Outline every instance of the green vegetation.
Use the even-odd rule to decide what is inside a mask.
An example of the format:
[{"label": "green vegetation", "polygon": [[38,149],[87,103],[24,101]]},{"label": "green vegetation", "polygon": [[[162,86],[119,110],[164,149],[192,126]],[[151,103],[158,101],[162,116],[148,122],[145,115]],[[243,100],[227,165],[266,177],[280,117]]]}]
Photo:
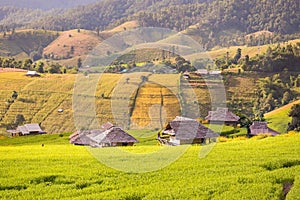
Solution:
[{"label": "green vegetation", "polygon": [[[284,185],[288,184],[292,185],[291,189],[287,194],[286,200],[298,199],[300,171],[299,143],[300,139],[299,134],[292,134],[262,139],[254,138],[250,140],[240,140],[222,143],[217,143],[207,157],[200,159],[199,153],[203,146],[190,146],[185,154],[176,161],[165,168],[153,172],[138,174],[117,171],[100,163],[88,152],[95,150],[106,153],[114,149],[109,148],[103,149],[92,149],[68,144],[68,134],[61,135],[42,135],[0,140],[0,150],[1,154],[0,163],[1,168],[0,185],[0,199],[30,199],[34,198],[49,199],[140,199],[164,199],[168,198],[179,199],[193,198],[202,199],[283,199],[284,195]],[[152,152],[162,147],[154,146],[144,146],[140,143],[139,146],[122,148],[122,149],[133,153]],[[153,137],[151,132],[140,133],[136,131],[136,135],[145,136],[149,138]],[[125,158],[112,155],[116,162],[123,162]],[[156,161],[152,160],[150,165],[155,165]]]},{"label": "green vegetation", "polygon": [[300,60],[300,43],[296,43],[295,45],[290,44],[286,46],[281,47],[280,44],[273,48],[269,47],[268,48],[265,53],[261,55],[257,55],[254,57],[250,59],[249,56],[245,56],[245,59],[241,61],[242,68],[246,71],[250,71],[271,72],[281,72],[285,70],[292,71],[298,71],[299,64]]}]

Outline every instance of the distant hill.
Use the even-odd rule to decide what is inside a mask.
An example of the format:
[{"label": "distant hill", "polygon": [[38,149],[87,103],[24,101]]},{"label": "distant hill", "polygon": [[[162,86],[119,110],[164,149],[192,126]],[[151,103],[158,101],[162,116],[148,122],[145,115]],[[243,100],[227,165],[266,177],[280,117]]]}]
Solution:
[{"label": "distant hill", "polygon": [[203,44],[205,49],[210,49],[216,46],[220,46],[224,47],[242,45],[254,46],[259,45],[279,42],[297,38],[300,34],[300,23],[299,0],[294,0],[282,2],[280,1],[275,2],[267,1],[262,2],[258,0],[246,0],[242,2],[237,0],[177,0],[173,1],[169,0],[148,0],[144,1],[136,0],[105,0],[65,10],[41,12],[34,10],[0,10],[0,24],[4,27],[15,27],[42,28],[60,31],[81,28],[89,30],[99,29],[102,31],[109,29],[129,21],[137,20],[142,27],[162,27],[184,32]]},{"label": "distant hill", "polygon": [[71,8],[79,5],[83,5],[95,2],[100,0],[53,0],[49,1],[45,0],[14,0],[16,1],[8,0],[0,0],[0,7],[3,6],[11,6],[21,8],[26,8],[39,9],[48,10],[58,8]]}]

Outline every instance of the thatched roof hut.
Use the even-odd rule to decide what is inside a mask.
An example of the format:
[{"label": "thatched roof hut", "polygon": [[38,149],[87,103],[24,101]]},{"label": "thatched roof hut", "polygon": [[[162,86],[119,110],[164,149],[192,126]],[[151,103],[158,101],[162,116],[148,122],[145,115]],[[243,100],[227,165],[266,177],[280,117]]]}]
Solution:
[{"label": "thatched roof hut", "polygon": [[267,122],[255,121],[250,127],[250,136],[255,136],[263,134],[267,134],[270,135],[275,136],[281,133],[275,131],[275,130],[272,129],[267,126]]},{"label": "thatched roof hut", "polygon": [[162,132],[163,135],[169,135],[170,137],[170,143],[173,143],[178,145],[183,144],[203,143],[207,139],[220,137],[218,136],[220,135],[214,132],[197,121],[193,119],[182,117],[177,116],[174,120],[168,123],[166,127]]},{"label": "thatched roof hut", "polygon": [[204,118],[210,122],[210,123],[217,124],[221,124],[225,123],[227,125],[232,125],[236,126],[237,125],[240,118],[240,117],[231,112],[230,112],[228,108],[217,108],[217,110],[215,111],[209,111],[209,113],[207,117]]},{"label": "thatched roof hut", "polygon": [[[137,140],[132,136],[120,128],[107,123],[101,127],[105,129],[100,130],[78,131],[71,135],[70,138],[70,143],[72,144],[90,146],[95,147],[99,147],[120,146],[131,146],[135,143],[140,142]],[[108,126],[111,125],[113,126]]]},{"label": "thatched roof hut", "polygon": [[16,130],[8,130],[7,132],[11,133],[13,136],[18,135],[22,136],[36,134],[45,134],[46,132],[42,130],[39,124],[26,124],[22,126],[18,126]]}]

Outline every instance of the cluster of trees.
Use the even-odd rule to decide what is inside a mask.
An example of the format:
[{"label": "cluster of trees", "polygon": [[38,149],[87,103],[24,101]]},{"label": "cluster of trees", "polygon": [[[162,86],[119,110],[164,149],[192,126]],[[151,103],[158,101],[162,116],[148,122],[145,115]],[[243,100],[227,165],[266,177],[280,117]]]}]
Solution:
[{"label": "cluster of trees", "polygon": [[123,70],[129,71],[129,70],[133,71],[154,72],[158,73],[175,72],[182,73],[187,71],[191,72],[192,71],[196,71],[196,68],[189,62],[191,61],[186,60],[182,57],[176,55],[175,62],[171,62],[170,60],[166,59],[160,60],[162,61],[156,60],[153,61],[157,62],[159,61],[159,63],[155,63],[151,61],[146,62],[143,66],[139,66],[138,68],[135,62],[131,62],[125,63],[121,61],[116,60],[118,61],[113,62],[111,66],[108,66],[105,70],[106,73],[117,73],[125,71]]},{"label": "cluster of trees", "polygon": [[[220,1],[214,0],[149,0],[142,1],[136,0],[104,0],[93,4],[79,7],[63,11],[49,11],[45,14],[39,14],[31,15],[36,17],[30,17],[29,13],[24,15],[25,11],[0,11],[0,24],[8,26],[42,28],[54,30],[62,30],[82,28],[92,30],[103,30],[109,27],[113,27],[130,20],[138,20],[142,26],[158,27],[162,27],[180,31],[187,29],[187,34],[191,35],[201,42],[206,49],[216,46],[241,45],[256,45],[272,43],[281,41],[296,37],[296,34],[300,32],[300,23],[299,0],[285,1],[281,0],[274,2],[265,0],[261,1],[257,0],[244,0],[242,3],[237,0],[224,0]],[[248,36],[246,35],[260,30],[267,30],[273,33],[263,37]],[[8,16],[13,18],[19,23],[12,25],[9,21],[5,21]],[[193,24],[193,28],[188,28]]]},{"label": "cluster of trees", "polygon": [[257,55],[251,59],[246,55],[244,60],[242,62],[241,60],[242,67],[245,71],[249,71],[272,72],[280,72],[285,70],[292,71],[299,71],[300,55],[300,43],[298,43],[294,45],[288,44],[287,46],[283,46],[277,45],[277,46],[273,48],[269,47],[265,53],[261,55]]},{"label": "cluster of trees", "polygon": [[[47,63],[40,61],[35,62],[31,59],[17,60],[15,58],[9,57],[0,57],[0,67],[5,68],[14,68],[28,70],[32,70],[36,71],[40,73],[50,73],[52,74],[57,73],[61,74],[62,73],[74,73],[78,71],[78,67],[66,67],[58,63]],[[78,60],[78,65],[83,61],[79,60]]]},{"label": "cluster of trees", "polygon": [[255,103],[254,101],[253,112],[256,118],[262,118],[263,114],[264,114],[277,108],[287,104],[294,100],[295,100],[295,93],[293,90],[294,87],[298,87],[300,84],[300,75],[292,75],[286,71],[285,72],[261,79],[258,84],[258,88],[256,92],[257,96]]}]

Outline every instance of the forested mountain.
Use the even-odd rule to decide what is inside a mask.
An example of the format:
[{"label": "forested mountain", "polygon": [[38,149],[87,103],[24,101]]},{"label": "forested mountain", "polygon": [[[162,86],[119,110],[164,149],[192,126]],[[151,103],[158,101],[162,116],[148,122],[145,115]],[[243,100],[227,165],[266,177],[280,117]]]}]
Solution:
[{"label": "forested mountain", "polygon": [[51,1],[47,0],[0,0],[0,6],[11,6],[21,8],[27,8],[38,9],[47,10],[57,8],[69,8],[74,7],[79,5],[83,5],[95,2],[100,0],[49,0]]},{"label": "forested mountain", "polygon": [[[45,12],[40,10],[8,8],[4,8],[0,9],[0,25],[5,28],[17,28],[21,27],[32,28],[40,28],[54,30],[66,30],[80,28],[91,30],[97,29],[102,30],[116,26],[128,21],[137,20],[141,26],[152,27],[163,27],[179,31],[183,31],[197,40],[203,43],[203,46],[207,49],[217,46],[248,45],[258,45],[282,41],[294,38],[298,36],[300,31],[300,13],[299,0],[292,0],[286,1],[280,0],[276,1],[264,0],[172,0],[103,0],[95,3],[66,10],[53,10]],[[265,35],[248,35],[263,30],[267,30],[269,34]]]}]

